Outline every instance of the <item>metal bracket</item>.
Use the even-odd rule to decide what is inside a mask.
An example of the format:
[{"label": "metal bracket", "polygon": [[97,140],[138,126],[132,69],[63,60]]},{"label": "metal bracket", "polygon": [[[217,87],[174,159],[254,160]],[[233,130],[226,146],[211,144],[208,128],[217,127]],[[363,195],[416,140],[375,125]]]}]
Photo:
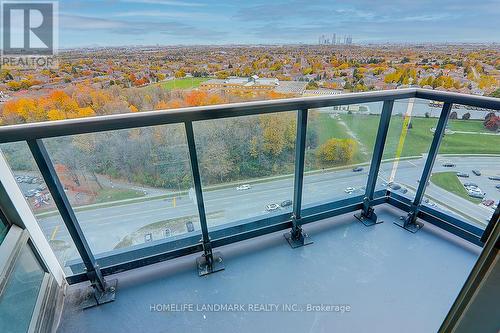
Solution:
[{"label": "metal bracket", "polygon": [[378,220],[378,219],[373,207],[371,206],[370,201],[366,198],[365,197],[364,209],[359,213],[353,215],[357,219],[366,226],[371,226],[385,222],[382,220]]},{"label": "metal bracket", "polygon": [[394,221],[394,225],[395,224],[412,233],[415,233],[419,231],[424,225],[424,224],[418,221],[417,220],[417,215],[418,211],[415,209],[410,210],[410,211],[406,217],[401,215],[400,220]]},{"label": "metal bracket", "polygon": [[301,226],[297,223],[297,219],[293,215],[292,217],[293,225],[291,231],[288,233],[284,234],[284,236],[287,241],[291,247],[292,248],[296,248],[308,245],[313,244],[313,242],[307,233],[304,232]]},{"label": "metal bracket", "polygon": [[81,304],[82,309],[86,309],[90,308],[114,301],[116,297],[117,279],[113,279],[115,280],[106,281],[104,290],[100,289],[97,284],[93,283],[88,287],[85,293],[84,299]]},{"label": "metal bracket", "polygon": [[203,244],[204,250],[204,254],[197,258],[197,264],[198,272],[200,277],[224,270],[225,266],[220,252],[212,253],[212,248],[210,242]]}]

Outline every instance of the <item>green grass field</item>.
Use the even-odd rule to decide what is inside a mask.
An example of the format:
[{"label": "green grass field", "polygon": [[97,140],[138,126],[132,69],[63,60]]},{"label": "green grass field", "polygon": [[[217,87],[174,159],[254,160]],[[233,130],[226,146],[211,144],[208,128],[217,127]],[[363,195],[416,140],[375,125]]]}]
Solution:
[{"label": "green grass field", "polygon": [[474,198],[470,197],[464,187],[459,180],[455,173],[456,172],[439,172],[441,173],[436,173],[431,176],[431,182],[447,191],[455,194],[474,203],[480,203],[482,199]]},{"label": "green grass field", "polygon": [[[455,134],[446,135],[442,142],[439,153],[444,154],[500,154],[500,136],[455,133]],[[413,128],[408,130],[403,149],[400,157],[415,156],[428,152],[434,134],[429,130],[437,125],[437,118],[412,118]],[[357,137],[361,144],[365,146],[369,152],[373,151],[380,117],[375,115],[344,114],[339,116]],[[346,138],[350,137],[345,127],[340,124],[338,120],[332,118],[327,114],[322,113],[313,121],[318,133],[319,144],[323,143],[331,137]],[[384,158],[395,158],[396,153],[402,131],[403,121],[402,116],[392,116],[384,152]],[[454,130],[473,132],[486,132],[481,121],[450,120],[448,124],[449,129]],[[355,157],[355,162],[368,162],[371,157],[359,153]]]},{"label": "green grass field", "polygon": [[113,189],[107,188],[109,189],[104,189],[100,191],[96,198],[96,203],[102,203],[122,200],[143,197],[145,194],[141,191],[132,190],[126,189]]},{"label": "green grass field", "polygon": [[182,90],[196,88],[203,82],[204,82],[210,79],[208,78],[201,78],[195,77],[197,78],[186,78],[170,80],[169,81],[161,82],[160,84],[164,89],[169,90],[173,90],[177,89]]}]

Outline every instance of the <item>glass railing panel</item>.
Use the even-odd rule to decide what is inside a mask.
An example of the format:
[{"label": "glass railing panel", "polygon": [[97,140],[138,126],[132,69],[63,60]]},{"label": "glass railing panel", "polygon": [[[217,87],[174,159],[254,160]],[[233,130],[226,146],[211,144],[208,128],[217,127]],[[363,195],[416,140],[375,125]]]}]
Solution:
[{"label": "glass railing panel", "polygon": [[39,225],[51,248],[54,252],[59,262],[69,276],[73,274],[68,266],[68,262],[76,260],[80,260],[80,257],[59,212],[56,208],[51,195],[25,141],[13,143],[0,144],[0,148],[6,159],[18,185],[28,204],[37,220]]},{"label": "glass railing panel", "polygon": [[29,246],[25,245],[21,251],[12,271],[0,296],[0,327],[2,332],[19,333],[27,333],[33,312],[39,293],[42,281],[45,273]]},{"label": "glass railing panel", "polygon": [[413,199],[417,190],[424,166],[426,157],[431,145],[433,137],[433,129],[436,127],[441,108],[430,106],[429,101],[420,99],[412,99],[408,100],[397,100],[395,101],[383,155],[383,159],[376,187],[378,190],[383,189],[389,189],[397,194]]},{"label": "glass railing panel", "polygon": [[249,218],[266,217],[286,213],[291,213],[294,181],[293,175],[294,171],[297,112],[283,112],[270,114],[204,121],[194,123],[194,130],[208,224],[210,229]]},{"label": "glass railing panel", "polygon": [[481,110],[460,105],[454,105],[447,123],[446,131],[439,150],[439,154],[434,165],[429,185],[426,190],[423,205],[431,207],[483,227],[488,223],[500,199],[500,136],[495,126],[491,126],[486,119],[496,112],[492,110]]},{"label": "glass railing panel", "polygon": [[303,194],[303,207],[324,203],[361,195],[365,193],[368,175],[379,124],[383,102],[376,102],[357,105],[351,105],[331,107],[310,110],[309,114],[306,141],[306,157]]},{"label": "glass railing panel", "polygon": [[149,247],[164,242],[175,242],[180,238],[199,234],[200,226],[195,197],[192,196],[193,182],[184,127],[180,124],[85,134],[44,140],[45,145],[86,238],[94,255],[98,257],[108,256],[135,248]]}]

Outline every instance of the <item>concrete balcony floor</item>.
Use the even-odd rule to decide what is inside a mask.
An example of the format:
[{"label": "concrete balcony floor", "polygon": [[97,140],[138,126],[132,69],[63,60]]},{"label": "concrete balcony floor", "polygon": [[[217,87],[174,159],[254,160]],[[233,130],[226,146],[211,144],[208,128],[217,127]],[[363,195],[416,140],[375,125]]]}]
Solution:
[{"label": "concrete balcony floor", "polygon": [[[58,332],[152,332],[403,332],[436,332],[479,255],[480,248],[429,224],[416,234],[412,234],[391,223],[403,213],[387,204],[375,209],[385,223],[365,228],[351,213],[304,226],[314,241],[313,245],[291,250],[280,232],[220,248],[225,260],[226,270],[202,278],[198,277],[194,262],[196,256],[190,256],[114,275],[119,281],[116,301],[99,307],[83,310],[78,309],[81,288],[87,284],[71,286],[68,290],[65,305]],[[307,309],[307,304],[350,305],[350,312],[318,311],[304,312],[282,311],[287,305],[289,310]],[[244,311],[211,312],[206,309],[206,304],[239,304]],[[151,311],[151,305],[177,303],[176,310],[186,303],[185,311]]]}]

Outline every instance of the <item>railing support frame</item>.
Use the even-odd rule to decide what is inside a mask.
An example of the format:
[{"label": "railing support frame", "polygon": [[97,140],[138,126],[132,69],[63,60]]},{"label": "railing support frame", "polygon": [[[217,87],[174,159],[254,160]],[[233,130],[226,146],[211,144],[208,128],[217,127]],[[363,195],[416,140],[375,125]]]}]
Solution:
[{"label": "railing support frame", "polygon": [[293,208],[293,212],[291,217],[292,225],[291,231],[283,235],[292,248],[296,248],[312,244],[313,242],[307,233],[304,232],[302,228],[301,218],[302,200],[303,182],[305,157],[306,141],[307,129],[308,109],[305,109],[297,111],[297,126],[295,160],[294,192]]},{"label": "railing support frame", "polygon": [[197,258],[197,265],[199,276],[203,276],[217,272],[225,269],[222,257],[220,253],[214,253],[213,251],[208,229],[205,209],[203,195],[201,178],[200,174],[193,127],[192,122],[185,122],[185,128],[189,152],[197,203],[198,210],[202,235],[201,241],[203,248],[203,255]]},{"label": "railing support frame", "polygon": [[88,308],[114,301],[116,294],[117,280],[106,281],[103,276],[99,266],[96,261],[88,244],[82,230],[61,183],[42,140],[39,139],[35,140],[28,140],[27,143],[37,165],[57,207],[62,218],[80,256],[85,266],[86,273],[91,285],[86,294],[85,299],[82,303],[82,308]]},{"label": "railing support frame", "polygon": [[376,224],[382,223],[384,222],[378,219],[373,207],[373,198],[382,159],[385,144],[390,123],[394,101],[390,100],[384,102],[381,115],[380,122],[375,143],[375,146],[366,187],[365,196],[363,203],[363,209],[361,212],[354,215],[356,218],[366,226],[372,226]]},{"label": "railing support frame", "polygon": [[443,106],[441,114],[439,119],[425,164],[416,194],[407,216],[403,216],[398,220],[393,223],[408,231],[415,233],[423,227],[423,223],[417,221],[417,219],[423,197],[432,172],[435,160],[439,151],[440,145],[445,134],[446,125],[452,108],[452,103],[446,102]]}]

